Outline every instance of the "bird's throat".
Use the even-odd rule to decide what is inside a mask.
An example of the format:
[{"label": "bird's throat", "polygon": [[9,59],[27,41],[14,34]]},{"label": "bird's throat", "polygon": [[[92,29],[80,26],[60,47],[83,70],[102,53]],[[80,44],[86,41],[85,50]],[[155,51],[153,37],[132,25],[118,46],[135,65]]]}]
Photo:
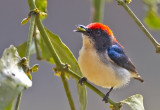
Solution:
[{"label": "bird's throat", "polygon": [[83,43],[83,47],[86,49],[93,49],[94,45],[94,43],[91,38],[88,38],[90,37],[83,34],[82,35]]}]

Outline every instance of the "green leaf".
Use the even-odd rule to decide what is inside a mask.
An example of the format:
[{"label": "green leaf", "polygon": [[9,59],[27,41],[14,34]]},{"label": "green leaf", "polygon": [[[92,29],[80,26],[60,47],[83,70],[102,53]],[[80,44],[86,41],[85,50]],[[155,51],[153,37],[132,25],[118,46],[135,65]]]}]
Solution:
[{"label": "green leaf", "polygon": [[[17,50],[19,54],[20,57],[24,57],[26,53],[27,42],[25,42],[17,46]],[[33,54],[36,53],[35,46],[33,42],[32,43],[30,51],[32,55]]]},{"label": "green leaf", "polygon": [[30,68],[31,72],[37,72],[39,68],[39,66],[40,65],[36,64],[34,65]]},{"label": "green leaf", "polygon": [[26,17],[28,18],[24,18],[21,22],[21,25],[25,25],[29,20],[29,17]]},{"label": "green leaf", "polygon": [[[52,44],[57,54],[61,60],[64,64],[69,64],[71,66],[71,70],[78,74],[80,76],[82,76],[82,74],[79,68],[79,66],[74,56],[66,45],[62,42],[58,36],[54,34],[50,31],[47,29],[45,29]],[[80,86],[77,82],[78,92],[79,97],[80,105],[81,110],[86,110],[87,102],[87,98],[86,87],[84,86]],[[49,55],[49,52],[46,48],[45,50],[46,50],[45,52],[47,53],[44,53]]]},{"label": "green leaf", "polygon": [[18,52],[21,57],[24,57],[25,55],[27,44],[27,42],[25,42],[17,46],[17,48]]},{"label": "green leaf", "polygon": [[47,12],[47,0],[35,0],[36,7],[42,12]]},{"label": "green leaf", "polygon": [[137,95],[134,95],[120,102],[123,104],[123,103],[129,105],[132,110],[144,110],[143,101],[143,96],[139,94],[135,94]]},{"label": "green leaf", "polygon": [[[36,7],[42,12],[47,13],[47,0],[35,0]],[[47,17],[48,16],[40,16],[42,20],[43,19]]]},{"label": "green leaf", "polygon": [[24,72],[22,66],[21,64],[20,66],[21,58],[18,53],[16,48],[15,47],[11,45],[9,48],[5,49],[2,56],[0,60],[0,110],[4,110],[7,106],[9,109],[9,106],[8,105],[17,97],[19,93],[23,91],[24,89],[32,86],[32,82]]},{"label": "green leaf", "polygon": [[5,110],[12,110],[14,102],[15,101],[11,101],[11,103],[6,106]]},{"label": "green leaf", "polygon": [[152,8],[148,8],[150,9],[148,10],[144,19],[145,24],[151,29],[160,29],[160,17],[157,10],[155,8],[151,7]]},{"label": "green leaf", "polygon": [[86,86],[81,86],[77,81],[77,87],[78,95],[80,106],[80,110],[86,110],[87,106],[87,95]]},{"label": "green leaf", "polygon": [[156,4],[160,3],[160,1],[158,0],[143,0],[144,3],[150,6],[152,5],[152,6]]},{"label": "green leaf", "polygon": [[50,53],[45,43],[42,38],[41,36],[39,40],[39,45],[41,52],[41,59],[44,60],[45,60],[51,63],[52,64],[54,64],[54,61],[51,55],[50,54]]},{"label": "green leaf", "polygon": [[130,4],[132,0],[125,0],[125,3],[129,4],[129,2]]}]

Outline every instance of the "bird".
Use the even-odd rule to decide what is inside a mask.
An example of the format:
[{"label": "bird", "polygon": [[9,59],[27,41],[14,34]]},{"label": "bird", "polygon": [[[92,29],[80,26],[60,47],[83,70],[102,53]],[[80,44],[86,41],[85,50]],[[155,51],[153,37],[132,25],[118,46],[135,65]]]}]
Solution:
[{"label": "bird", "polygon": [[84,81],[88,80],[96,85],[100,86],[104,88],[109,88],[109,91],[108,91],[103,99],[107,104],[107,102],[110,92],[114,89],[122,87],[128,84],[131,78],[136,79],[142,82],[144,81],[139,74],[136,69],[136,68],[129,57],[127,55],[124,50],[124,47],[117,41],[110,28],[106,25],[100,23],[94,22],[96,23],[90,23],[90,24],[86,26],[82,25],[77,25],[77,29],[74,31],[77,32],[82,33],[82,38],[83,44],[82,42],[82,47],[79,52],[78,63],[81,71],[84,77],[79,80],[79,82],[81,86]]}]

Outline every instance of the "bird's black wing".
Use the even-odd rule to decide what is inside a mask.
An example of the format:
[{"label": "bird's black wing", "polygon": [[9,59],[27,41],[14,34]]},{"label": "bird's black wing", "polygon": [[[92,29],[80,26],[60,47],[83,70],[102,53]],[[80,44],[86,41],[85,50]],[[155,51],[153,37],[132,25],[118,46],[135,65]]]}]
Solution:
[{"label": "bird's black wing", "polygon": [[116,44],[112,45],[112,46],[108,48],[108,55],[113,62],[122,67],[128,70],[133,72],[137,72],[135,67],[131,61],[125,53],[122,48],[119,44]]}]

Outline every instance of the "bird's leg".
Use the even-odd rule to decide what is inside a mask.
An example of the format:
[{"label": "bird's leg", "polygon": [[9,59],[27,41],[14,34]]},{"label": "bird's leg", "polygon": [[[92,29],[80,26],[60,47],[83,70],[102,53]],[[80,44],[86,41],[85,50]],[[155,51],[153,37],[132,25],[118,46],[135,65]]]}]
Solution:
[{"label": "bird's leg", "polygon": [[112,86],[110,89],[106,94],[102,101],[105,101],[105,103],[108,103],[108,100],[110,92],[114,89],[113,88]]},{"label": "bird's leg", "polygon": [[82,77],[79,81],[79,83],[82,87],[84,81],[87,81],[87,78],[86,77]]}]

